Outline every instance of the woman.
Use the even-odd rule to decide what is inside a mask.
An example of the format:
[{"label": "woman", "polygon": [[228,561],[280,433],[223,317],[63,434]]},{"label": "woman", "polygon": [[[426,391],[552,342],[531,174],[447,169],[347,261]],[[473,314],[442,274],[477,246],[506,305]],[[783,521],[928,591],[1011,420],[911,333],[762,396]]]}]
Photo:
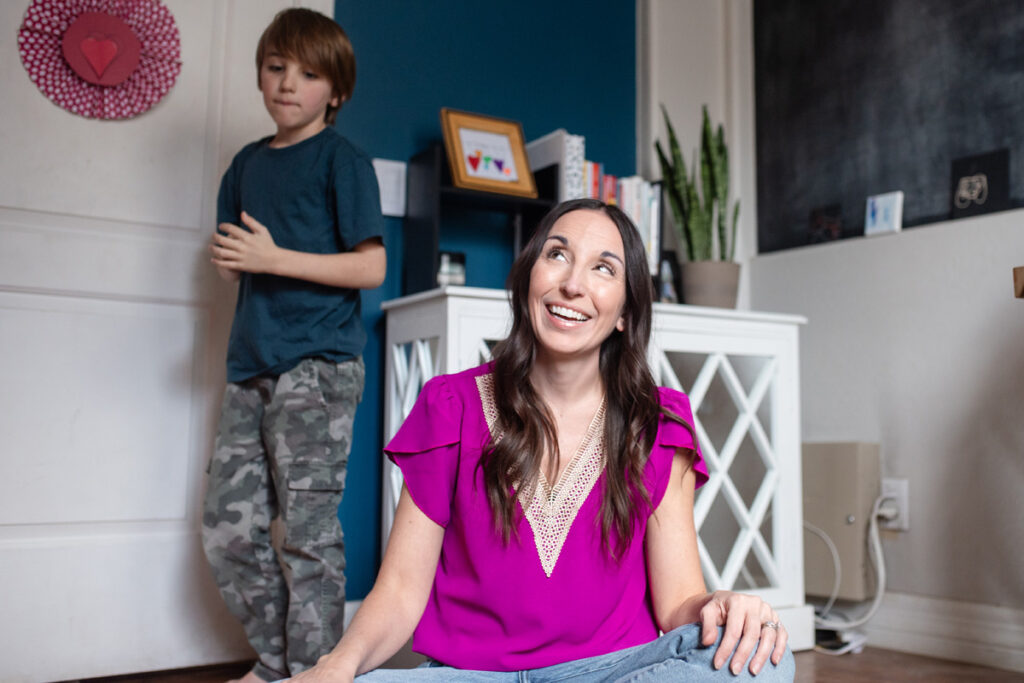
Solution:
[{"label": "woman", "polygon": [[[793,664],[777,614],[758,598],[724,591],[706,594],[701,573],[693,517],[694,490],[708,478],[692,431],[692,416],[686,395],[654,385],[645,360],[651,325],[651,282],[640,236],[622,211],[595,200],[576,200],[561,204],[546,216],[508,275],[514,316],[511,334],[495,348],[493,363],[428,382],[405,423],[385,450],[406,476],[388,546],[377,580],[339,645],[313,669],[292,679],[299,682],[345,681],[369,671],[359,681],[518,681],[523,670],[530,680],[701,680],[762,673],[761,680],[792,680]],[[431,658],[424,667],[403,671],[372,671],[406,642],[415,627],[414,648]]]}]

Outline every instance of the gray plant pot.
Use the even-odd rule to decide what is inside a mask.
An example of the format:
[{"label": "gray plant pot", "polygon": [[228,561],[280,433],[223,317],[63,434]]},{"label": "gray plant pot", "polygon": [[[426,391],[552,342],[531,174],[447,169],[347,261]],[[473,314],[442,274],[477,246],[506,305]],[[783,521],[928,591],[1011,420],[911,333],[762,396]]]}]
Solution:
[{"label": "gray plant pot", "polygon": [[737,299],[740,264],[726,261],[696,261],[681,263],[681,279],[683,303],[693,305],[726,308],[735,308]]}]

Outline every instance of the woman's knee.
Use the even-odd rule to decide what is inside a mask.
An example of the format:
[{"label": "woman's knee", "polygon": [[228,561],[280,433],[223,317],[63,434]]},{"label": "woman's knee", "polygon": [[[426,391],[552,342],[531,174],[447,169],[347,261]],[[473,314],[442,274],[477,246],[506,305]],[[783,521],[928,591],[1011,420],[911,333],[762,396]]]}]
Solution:
[{"label": "woman's knee", "polygon": [[750,680],[762,683],[792,683],[795,675],[795,663],[792,652],[787,648],[777,665],[772,663],[770,655],[756,675],[750,672],[751,662],[757,649],[748,657],[737,674],[733,674],[732,669],[734,662],[731,655],[720,669],[714,670],[713,659],[717,650],[719,640],[712,647],[703,649],[701,658],[714,674],[724,680]]},{"label": "woman's knee", "polygon": [[744,663],[738,675],[733,675],[731,668],[733,664],[732,653],[720,669],[714,669],[714,660],[723,636],[723,629],[719,628],[715,643],[710,646],[698,645],[686,652],[680,652],[675,661],[681,662],[693,670],[700,670],[701,676],[693,680],[705,680],[709,676],[722,677],[722,680],[748,679],[766,683],[791,683],[795,675],[795,661],[788,647],[778,665],[772,664],[770,656],[756,676],[750,673],[750,663],[757,650],[756,647]]}]

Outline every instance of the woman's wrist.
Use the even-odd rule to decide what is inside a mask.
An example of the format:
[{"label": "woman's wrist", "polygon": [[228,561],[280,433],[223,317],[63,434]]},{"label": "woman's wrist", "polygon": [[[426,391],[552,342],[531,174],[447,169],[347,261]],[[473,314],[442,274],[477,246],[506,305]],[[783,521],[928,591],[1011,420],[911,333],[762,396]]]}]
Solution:
[{"label": "woman's wrist", "polygon": [[351,657],[335,651],[321,657],[317,662],[317,666],[328,672],[337,674],[340,677],[345,677],[345,680],[356,677],[358,667],[358,663]]},{"label": "woman's wrist", "polygon": [[668,622],[663,630],[668,631],[683,625],[699,622],[701,621],[701,611],[711,598],[711,593],[704,592],[689,597],[679,604],[670,616]]}]

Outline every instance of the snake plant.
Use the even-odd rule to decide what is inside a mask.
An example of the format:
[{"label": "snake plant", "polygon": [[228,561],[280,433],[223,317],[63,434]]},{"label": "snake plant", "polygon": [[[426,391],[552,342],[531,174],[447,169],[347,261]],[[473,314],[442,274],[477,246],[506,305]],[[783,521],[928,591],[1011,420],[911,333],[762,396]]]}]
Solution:
[{"label": "snake plant", "polygon": [[[688,173],[677,138],[665,107],[661,106],[667,131],[670,156],[666,155],[659,141],[655,144],[661,167],[664,185],[673,214],[676,227],[686,247],[687,257],[689,261],[723,260],[734,261],[736,228],[739,211],[739,199],[733,206],[731,225],[727,225],[729,184],[728,151],[722,125],[713,134],[706,104],[704,107],[700,149],[693,160],[693,165]],[[714,248],[715,231],[719,245]],[[699,192],[697,178],[698,166],[700,175]]]}]

